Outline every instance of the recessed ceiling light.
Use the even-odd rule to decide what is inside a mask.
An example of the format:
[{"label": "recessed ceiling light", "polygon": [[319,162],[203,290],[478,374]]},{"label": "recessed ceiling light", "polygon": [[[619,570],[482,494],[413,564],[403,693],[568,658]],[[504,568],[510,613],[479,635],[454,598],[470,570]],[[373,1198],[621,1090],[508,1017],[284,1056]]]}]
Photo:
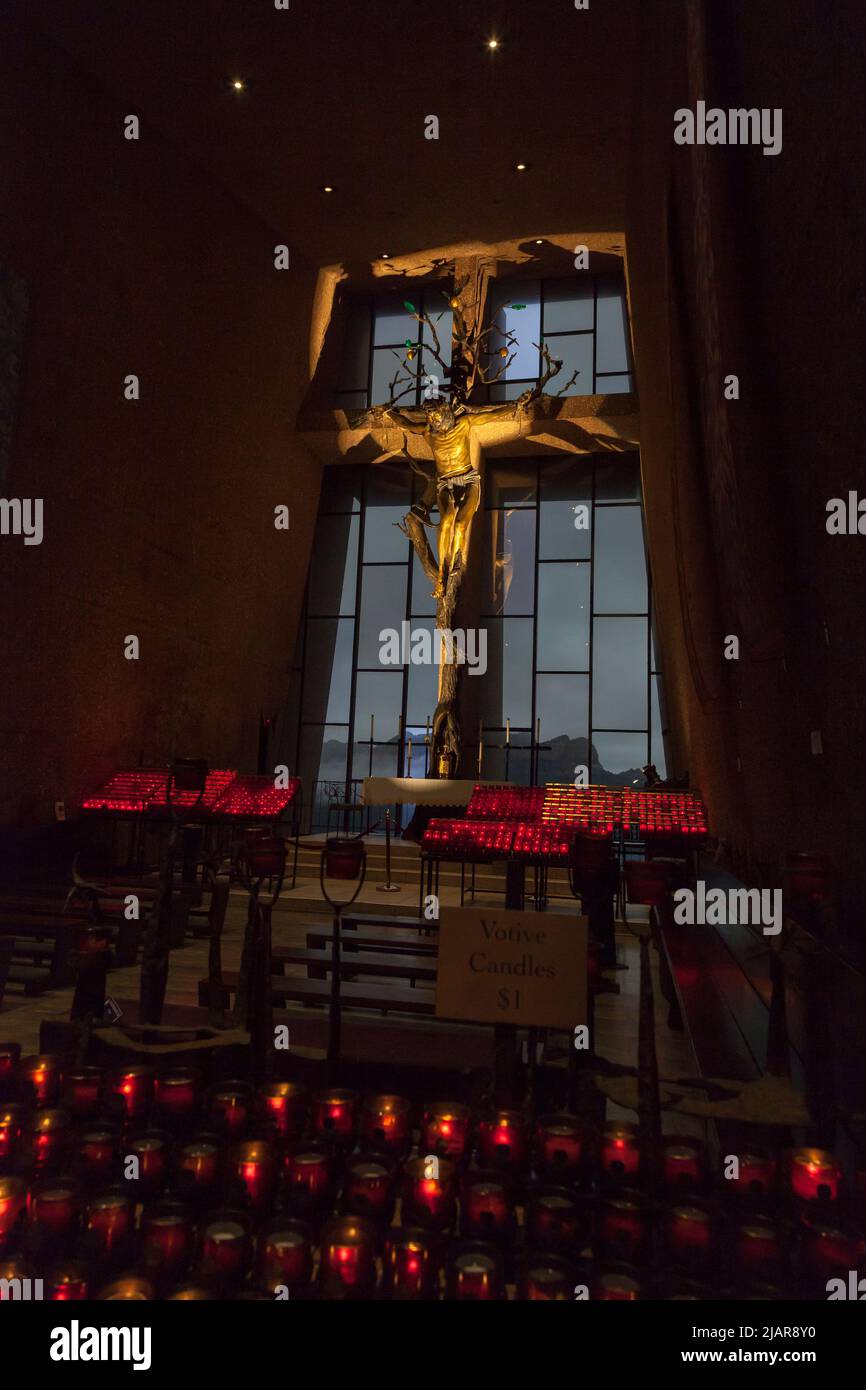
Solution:
[{"label": "recessed ceiling light", "polygon": [[390,259],[390,253],[381,253],[381,259]]},{"label": "recessed ceiling light", "polygon": [[543,244],[543,239],[539,238],[534,243],[538,245]]},{"label": "recessed ceiling light", "polygon": [[487,42],[487,48],[492,51],[498,49],[499,45],[499,40],[492,36]]},{"label": "recessed ceiling light", "polygon": [[335,189],[334,186],[327,184],[321,186],[321,191],[326,194],[334,193]]},{"label": "recessed ceiling light", "polygon": [[514,166],[516,171],[521,172],[528,170],[529,166],[526,162],[516,162]]},{"label": "recessed ceiling light", "polygon": [[231,84],[233,90],[240,92],[245,90],[246,85],[245,81],[239,78],[233,78]]}]

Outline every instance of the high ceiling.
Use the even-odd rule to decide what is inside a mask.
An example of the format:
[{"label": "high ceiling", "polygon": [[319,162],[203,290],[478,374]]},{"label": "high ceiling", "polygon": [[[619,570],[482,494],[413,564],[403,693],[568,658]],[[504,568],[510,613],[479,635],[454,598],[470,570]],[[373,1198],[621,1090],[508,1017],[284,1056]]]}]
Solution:
[{"label": "high ceiling", "polygon": [[[40,0],[5,0],[20,16],[63,47],[99,84],[117,94],[120,113],[136,112],[205,166],[296,250],[316,264],[366,259],[469,239],[554,233],[571,229],[619,230],[624,224],[635,0],[595,0],[582,12],[569,0],[452,0],[429,6],[420,0],[290,0],[289,11],[277,11],[272,0]],[[424,139],[424,117],[439,116],[440,140]],[[232,90],[233,77],[248,84],[242,93]],[[485,47],[491,36],[500,41],[495,53]],[[524,174],[514,171],[517,160],[530,166]]]}]

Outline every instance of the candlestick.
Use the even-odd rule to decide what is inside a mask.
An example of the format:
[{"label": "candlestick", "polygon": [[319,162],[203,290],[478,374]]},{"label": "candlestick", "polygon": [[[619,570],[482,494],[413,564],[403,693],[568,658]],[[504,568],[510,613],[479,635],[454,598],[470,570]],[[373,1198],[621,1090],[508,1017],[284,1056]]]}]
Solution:
[{"label": "candlestick", "polygon": [[254,1209],[262,1209],[269,1205],[276,1185],[277,1177],[277,1152],[271,1143],[260,1140],[251,1140],[237,1145],[230,1151],[228,1163],[232,1189],[231,1196],[236,1197]]},{"label": "candlestick", "polygon": [[29,1136],[30,1158],[36,1173],[58,1168],[65,1157],[69,1143],[71,1122],[69,1114],[65,1110],[57,1109],[45,1109],[35,1111],[31,1119]]},{"label": "candlestick", "polygon": [[459,1301],[492,1301],[501,1297],[502,1289],[501,1271],[494,1252],[477,1248],[471,1248],[456,1255],[451,1264],[449,1281],[452,1299]]},{"label": "candlestick", "polygon": [[77,1213],[76,1195],[74,1189],[67,1184],[59,1183],[39,1190],[33,1194],[31,1202],[31,1223],[53,1244],[62,1243],[75,1229]]},{"label": "candlestick", "polygon": [[431,1103],[427,1108],[424,1115],[421,1146],[426,1155],[443,1154],[453,1160],[462,1160],[467,1154],[469,1142],[471,1114],[468,1107],[460,1103],[443,1101]]},{"label": "candlestick", "polygon": [[180,1124],[191,1118],[196,1107],[198,1074],[190,1068],[175,1068],[160,1075],[155,1082],[155,1107],[162,1120],[175,1125]]},{"label": "candlestick", "polygon": [[499,1167],[519,1167],[528,1156],[528,1138],[525,1120],[520,1111],[504,1109],[498,1111],[491,1117],[483,1119],[479,1127],[479,1136],[481,1151],[484,1162]]},{"label": "candlestick", "polygon": [[672,1260],[682,1266],[698,1266],[708,1264],[712,1253],[713,1233],[710,1213],[702,1207],[684,1204],[673,1207],[668,1213],[666,1234],[668,1253]]},{"label": "candlestick", "polygon": [[450,1159],[419,1156],[408,1161],[405,1166],[403,1194],[404,1210],[410,1222],[426,1229],[445,1231],[449,1229],[453,1221],[455,1213],[456,1179],[456,1166]]},{"label": "candlestick", "polygon": [[730,1193],[738,1197],[765,1197],[771,1192],[776,1174],[776,1161],[767,1149],[751,1148],[737,1153],[738,1165],[738,1175],[726,1180],[722,1185],[723,1195]]},{"label": "candlestick", "polygon": [[402,1227],[389,1231],[385,1244],[383,1262],[384,1287],[393,1300],[423,1300],[433,1296],[438,1274],[433,1239],[428,1232],[418,1229]]},{"label": "candlestick", "polygon": [[576,1251],[585,1233],[585,1220],[576,1196],[571,1190],[563,1188],[549,1188],[535,1191],[530,1198],[527,1220],[527,1226],[530,1245],[536,1248],[561,1252]]},{"label": "candlestick", "polygon": [[97,1124],[84,1130],[77,1141],[74,1163],[74,1168],[80,1180],[91,1186],[103,1184],[110,1179],[114,1165],[117,1149],[117,1137],[115,1131],[107,1126]]},{"label": "candlestick", "polygon": [[102,1068],[86,1066],[77,1068],[65,1074],[62,1093],[62,1106],[76,1119],[90,1118],[98,1114],[101,1105],[105,1076]]},{"label": "candlestick", "polygon": [[259,1287],[272,1295],[279,1286],[285,1286],[291,1291],[302,1289],[309,1285],[312,1275],[312,1233],[308,1223],[280,1216],[262,1235],[259,1242]]},{"label": "candlestick", "polygon": [[640,1194],[624,1191],[620,1195],[607,1199],[600,1205],[598,1224],[598,1240],[599,1248],[604,1257],[639,1266],[649,1254],[651,1245],[651,1229],[649,1213]]},{"label": "candlestick", "polygon": [[328,1154],[323,1150],[310,1147],[296,1153],[289,1158],[286,1179],[289,1203],[292,1211],[302,1215],[319,1213],[331,1205],[331,1168]]},{"label": "candlestick", "polygon": [[[124,1176],[130,1183],[131,1190],[139,1195],[155,1195],[163,1189],[167,1177],[168,1161],[168,1135],[158,1131],[149,1131],[125,1143],[124,1164]],[[128,1177],[127,1162],[129,1158],[137,1159],[138,1178]],[[129,1164],[129,1172],[133,1171]]]},{"label": "candlestick", "polygon": [[375,1280],[374,1252],[375,1246],[373,1227],[363,1219],[355,1216],[333,1217],[323,1228],[320,1245],[320,1264],[319,1277],[324,1298],[339,1298],[351,1295],[363,1295],[372,1290]]},{"label": "candlestick", "polygon": [[463,1234],[474,1238],[492,1241],[502,1241],[511,1235],[515,1220],[507,1190],[499,1174],[476,1170],[466,1176],[461,1210]]},{"label": "candlestick", "polygon": [[571,1178],[578,1174],[582,1151],[582,1127],[577,1117],[567,1114],[553,1114],[540,1117],[537,1128],[538,1168],[548,1176],[555,1174]]},{"label": "candlestick", "polygon": [[333,1088],[317,1093],[313,1098],[313,1127],[317,1135],[334,1139],[341,1145],[350,1145],[354,1137],[359,1097],[356,1091],[340,1088]]},{"label": "candlestick", "polygon": [[234,1287],[242,1280],[248,1268],[252,1253],[252,1241],[246,1219],[241,1213],[226,1211],[215,1213],[202,1230],[198,1270],[204,1282],[224,1290]]},{"label": "candlestick", "polygon": [[200,1201],[208,1199],[216,1188],[219,1174],[218,1169],[219,1148],[215,1140],[203,1136],[194,1139],[181,1148],[177,1162],[177,1188],[181,1195],[190,1200]]},{"label": "candlestick", "polygon": [[835,1201],[838,1196],[841,1172],[832,1154],[816,1148],[795,1149],[790,1156],[790,1177],[791,1189],[795,1197],[805,1201],[824,1200]]},{"label": "candlestick", "polygon": [[84,1221],[87,1248],[97,1252],[101,1259],[114,1259],[126,1251],[132,1231],[134,1210],[130,1197],[124,1193],[104,1193],[91,1199],[86,1208]]},{"label": "candlestick", "polygon": [[24,1057],[19,1064],[19,1075],[23,1085],[24,1099],[34,1105],[42,1107],[50,1107],[56,1105],[58,1099],[61,1074],[59,1057],[50,1055]]},{"label": "candlestick", "polygon": [[193,1228],[188,1209],[181,1203],[170,1201],[147,1208],[142,1218],[141,1229],[141,1251],[143,1263],[149,1274],[164,1285],[181,1277],[189,1264],[193,1250]]},{"label": "candlestick", "polygon": [[370,720],[370,739],[371,747],[374,742],[374,715],[375,714],[371,713]]},{"label": "candlestick", "polygon": [[134,1066],[125,1068],[113,1074],[110,1081],[110,1086],[120,1105],[126,1123],[143,1120],[149,1109],[152,1100],[154,1073],[152,1068],[144,1066]]},{"label": "candlestick", "polygon": [[214,1126],[222,1133],[234,1138],[240,1138],[247,1124],[250,1106],[249,1089],[245,1082],[228,1081],[213,1092],[210,1103],[210,1119]]},{"label": "candlestick", "polygon": [[412,755],[412,740],[410,735],[408,740],[407,755],[407,776],[411,777]]},{"label": "candlestick", "polygon": [[734,1267],[738,1276],[745,1279],[772,1282],[782,1268],[783,1252],[782,1236],[778,1228],[768,1220],[756,1218],[737,1226],[734,1235]]},{"label": "candlestick", "polygon": [[510,725],[510,717],[506,717],[506,745],[510,745],[511,730]]},{"label": "candlestick", "polygon": [[540,729],[541,721],[539,715],[536,722],[536,744],[540,746],[541,740]]},{"label": "candlestick", "polygon": [[638,1132],[636,1126],[629,1124],[615,1122],[604,1125],[601,1155],[602,1170],[605,1177],[617,1181],[637,1176],[640,1164],[640,1153],[638,1143]]},{"label": "candlestick", "polygon": [[424,738],[425,745],[429,744],[430,740],[430,717],[428,714],[425,721],[425,740]]},{"label": "candlestick", "polygon": [[346,1213],[363,1216],[381,1226],[387,1225],[392,1217],[395,1199],[394,1180],[396,1165],[389,1156],[382,1154],[360,1155],[351,1156],[347,1163],[343,1200]]},{"label": "candlestick", "polygon": [[410,1116],[410,1103],[406,1098],[394,1095],[379,1095],[365,1097],[361,1117],[361,1134],[366,1146],[372,1150],[384,1149],[400,1157],[406,1150],[410,1136],[409,1122]]},{"label": "candlestick", "polygon": [[662,1143],[662,1157],[663,1179],[668,1191],[696,1190],[702,1187],[704,1174],[703,1147],[699,1140],[674,1136],[665,1136]]},{"label": "candlestick", "polygon": [[276,1081],[264,1083],[258,1090],[260,1112],[283,1141],[290,1141],[299,1138],[303,1130],[306,1117],[307,1091],[302,1084],[291,1081]]}]

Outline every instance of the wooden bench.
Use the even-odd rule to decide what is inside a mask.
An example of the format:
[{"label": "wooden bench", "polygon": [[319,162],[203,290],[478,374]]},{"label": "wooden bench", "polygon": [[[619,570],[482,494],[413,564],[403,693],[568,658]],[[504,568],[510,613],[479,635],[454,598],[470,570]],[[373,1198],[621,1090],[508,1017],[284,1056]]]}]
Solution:
[{"label": "wooden bench", "polygon": [[[397,986],[380,978],[365,982],[341,980],[340,994],[342,1005],[380,1010],[385,1013],[392,1010],[420,1014],[433,1014],[435,1005],[434,991],[428,988]],[[272,1001],[277,1005],[289,1002],[318,1003],[329,1007],[331,1000],[331,985],[329,980],[297,976],[271,976]],[[237,987],[238,972],[224,972],[223,977],[221,1007],[228,1008]],[[208,980],[200,980],[198,992],[199,1004],[206,1007],[209,1002]],[[357,960],[353,960],[351,970],[357,969]],[[321,952],[309,952],[320,959]],[[404,976],[409,972],[404,968],[400,973]]]},{"label": "wooden bench", "polygon": [[9,982],[23,985],[25,995],[31,997],[42,993],[45,989],[63,987],[71,982],[71,970],[69,960],[76,930],[89,921],[86,917],[47,913],[21,914],[0,908],[0,937],[11,943],[11,957],[7,977]]},{"label": "wooden bench", "polygon": [[[22,936],[32,937],[35,924],[96,924],[100,919],[92,909],[89,899],[76,897],[64,911],[65,898],[30,893],[0,895],[0,922],[6,921],[21,928]],[[114,964],[120,967],[135,964],[141,935],[142,921],[126,919],[123,910],[123,901],[111,902],[107,911],[103,910],[101,923],[112,928],[114,943]]]},{"label": "wooden bench", "polygon": [[436,921],[416,916],[402,916],[387,914],[378,914],[366,912],[344,912],[341,919],[343,928],[348,931],[365,931],[371,927],[375,927],[389,931],[408,931],[413,933],[419,940],[438,932],[438,925]]},{"label": "wooden bench", "polygon": [[[341,951],[341,975],[360,973],[372,973],[386,978],[393,977],[409,978],[413,984],[416,979],[435,981],[437,972],[436,959],[433,954],[410,954],[391,951],[367,951],[355,949],[345,954]],[[328,948],[331,943],[310,933],[307,948],[287,946],[272,948],[272,962],[280,968],[277,973],[284,974],[284,965],[307,965],[309,974],[315,978],[321,978],[332,969]]]},{"label": "wooden bench", "polygon": [[[437,939],[420,937],[412,933],[398,930],[390,933],[378,932],[371,928],[349,934],[340,933],[341,952],[353,953],[358,950],[377,951],[384,955],[392,953],[413,954],[436,957],[438,949]],[[331,949],[331,927],[313,927],[307,931],[307,944],[308,948]],[[285,948],[279,946],[272,948],[275,960]]]}]

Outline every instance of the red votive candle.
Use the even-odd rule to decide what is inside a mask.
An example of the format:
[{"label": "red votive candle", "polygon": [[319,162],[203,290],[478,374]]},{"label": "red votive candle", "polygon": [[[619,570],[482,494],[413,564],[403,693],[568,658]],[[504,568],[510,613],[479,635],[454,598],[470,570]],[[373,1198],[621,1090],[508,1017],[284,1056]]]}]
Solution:
[{"label": "red votive candle", "polygon": [[104,1082],[104,1071],[97,1067],[81,1067],[65,1074],[63,1083],[62,1106],[76,1119],[90,1118],[98,1114],[101,1105]]},{"label": "red votive candle", "polygon": [[141,1225],[141,1251],[143,1263],[148,1272],[163,1282],[181,1277],[190,1262],[193,1249],[193,1227],[186,1208],[180,1203],[163,1203],[145,1211]]},{"label": "red votive candle", "polygon": [[530,1245],[537,1248],[564,1251],[576,1250],[584,1233],[585,1224],[579,1204],[573,1193],[566,1189],[539,1189],[530,1197],[527,1224]]},{"label": "red votive candle", "polygon": [[20,1059],[21,1051],[20,1043],[12,1042],[0,1042],[0,1096],[9,1094],[14,1080]]},{"label": "red votive candle", "polygon": [[606,1177],[617,1181],[636,1177],[640,1166],[640,1154],[637,1128],[633,1125],[616,1122],[605,1124],[603,1134],[601,1156],[603,1173]]},{"label": "red votive candle", "polygon": [[147,1113],[151,1104],[153,1092],[153,1069],[145,1066],[134,1066],[121,1069],[113,1074],[110,1081],[110,1088],[121,1107],[125,1121],[129,1123],[142,1120]]},{"label": "red votive candle", "polygon": [[191,1117],[195,1110],[197,1099],[197,1073],[188,1068],[177,1068],[160,1075],[155,1081],[155,1106],[162,1120],[180,1122]]},{"label": "red votive candle", "polygon": [[69,1142],[71,1121],[67,1112],[60,1109],[35,1110],[31,1118],[29,1136],[30,1157],[36,1174],[59,1168],[66,1154]]},{"label": "red votive candle", "polygon": [[704,1173],[703,1166],[703,1145],[697,1140],[675,1136],[666,1136],[662,1142],[662,1168],[664,1184],[670,1193],[687,1189],[696,1190],[702,1186]]},{"label": "red votive candle", "polygon": [[513,1216],[506,1188],[495,1173],[477,1171],[470,1174],[464,1182],[462,1206],[462,1228],[465,1234],[475,1239],[500,1239],[509,1233],[513,1224]]},{"label": "red votive candle", "polygon": [[230,1152],[228,1162],[230,1178],[234,1192],[246,1205],[259,1210],[269,1205],[275,1189],[278,1175],[277,1154],[273,1145],[263,1140],[249,1140],[234,1146]]},{"label": "red votive candle", "polygon": [[802,1247],[805,1266],[810,1274],[821,1280],[847,1275],[850,1269],[859,1269],[862,1256],[862,1241],[858,1242],[855,1237],[812,1215],[805,1215],[802,1224]]},{"label": "red votive candle", "polygon": [[769,1221],[757,1218],[737,1225],[734,1235],[734,1264],[736,1273],[742,1278],[770,1283],[781,1267],[783,1253],[781,1236],[777,1227]]},{"label": "red votive candle", "polygon": [[346,1089],[334,1088],[316,1094],[313,1098],[313,1127],[317,1137],[333,1139],[341,1144],[350,1144],[355,1133],[358,1104],[357,1092]]},{"label": "red votive candle", "polygon": [[75,1165],[78,1175],[88,1184],[104,1182],[111,1176],[114,1165],[117,1147],[117,1137],[114,1131],[106,1127],[98,1125],[84,1130],[77,1142],[75,1156]]},{"label": "red votive candle", "polygon": [[132,1231],[134,1210],[131,1200],[126,1194],[107,1193],[94,1198],[87,1204],[85,1216],[85,1228],[91,1245],[96,1245],[104,1257],[112,1257],[128,1240]]},{"label": "red votive candle", "polygon": [[51,1301],[83,1301],[89,1297],[89,1285],[85,1267],[77,1262],[70,1262],[57,1267],[51,1273],[45,1285],[47,1299]]},{"label": "red votive candle", "polygon": [[210,1118],[215,1128],[232,1138],[240,1138],[247,1125],[250,1110],[249,1089],[244,1083],[229,1082],[213,1091],[210,1102]]},{"label": "red votive candle", "polygon": [[217,1143],[207,1137],[200,1137],[181,1147],[177,1162],[177,1186],[181,1194],[188,1198],[203,1199],[213,1192],[217,1185],[218,1175],[218,1159],[219,1151]]},{"label": "red votive candle", "polygon": [[398,1156],[404,1153],[408,1145],[410,1134],[409,1124],[411,1107],[408,1099],[395,1095],[378,1095],[365,1098],[361,1119],[361,1135],[366,1145],[371,1148],[385,1148]]},{"label": "red votive candle", "polygon": [[600,1204],[598,1227],[600,1248],[606,1257],[632,1264],[640,1264],[649,1252],[650,1238],[650,1224],[648,1212],[640,1194],[624,1192],[619,1196],[605,1200]]},{"label": "red votive candle", "polygon": [[278,1287],[284,1286],[291,1290],[306,1287],[310,1282],[312,1274],[311,1229],[305,1222],[282,1217],[278,1219],[261,1237],[259,1243],[259,1287],[272,1295]]},{"label": "red votive candle", "polygon": [[118,1279],[103,1288],[97,1296],[98,1301],[153,1301],[156,1297],[156,1292],[152,1282],[143,1276],[130,1274]]},{"label": "red votive candle", "polygon": [[75,1226],[77,1213],[76,1194],[71,1187],[59,1185],[46,1187],[33,1194],[31,1201],[31,1221],[34,1227],[45,1233],[52,1240],[61,1240],[71,1233]]},{"label": "red votive candle", "polygon": [[738,1175],[724,1181],[722,1185],[722,1194],[731,1193],[739,1197],[766,1197],[770,1192],[774,1183],[776,1172],[776,1161],[769,1151],[752,1147],[736,1155],[738,1162]]},{"label": "red votive candle", "polygon": [[59,1095],[61,1074],[59,1057],[51,1055],[41,1055],[24,1057],[19,1064],[19,1077],[22,1084],[23,1098],[30,1103],[39,1107],[52,1107],[56,1105]]},{"label": "red votive candle", "polygon": [[258,1090],[259,1111],[283,1141],[297,1140],[303,1132],[306,1114],[306,1089],[303,1085],[290,1081],[275,1081],[266,1083]]},{"label": "red votive candle", "polygon": [[216,1213],[202,1231],[199,1270],[202,1278],[217,1285],[230,1286],[240,1282],[247,1270],[252,1252],[252,1242],[242,1214],[230,1212]]},{"label": "red votive candle", "polygon": [[555,1114],[541,1117],[538,1122],[537,1131],[538,1165],[540,1170],[550,1177],[560,1174],[564,1177],[573,1177],[579,1171],[582,1149],[582,1133],[579,1120],[574,1116],[566,1114]]},{"label": "red votive candle", "polygon": [[600,1301],[638,1301],[640,1297],[640,1284],[633,1277],[617,1272],[608,1272],[600,1276],[595,1282],[593,1297]]},{"label": "red votive candle", "polygon": [[[20,1256],[11,1256],[0,1259],[0,1281],[33,1280],[33,1272],[28,1263]],[[4,1291],[0,1286],[0,1301],[12,1300],[12,1294],[11,1290]],[[26,1286],[22,1293],[25,1298],[30,1296],[26,1291]]]},{"label": "red votive candle", "polygon": [[0,1253],[11,1247],[17,1235],[19,1224],[23,1221],[27,1203],[27,1189],[24,1181],[17,1177],[2,1177],[0,1181]]},{"label": "red votive candle", "polygon": [[325,1297],[340,1297],[349,1294],[362,1294],[371,1290],[375,1282],[374,1247],[374,1234],[372,1226],[362,1218],[351,1216],[335,1217],[327,1222],[321,1236],[319,1277]]},{"label": "red votive candle", "polygon": [[832,1154],[816,1148],[795,1149],[790,1156],[790,1176],[791,1190],[795,1197],[805,1201],[824,1200],[836,1200],[838,1196],[841,1172]]},{"label": "red votive candle", "polygon": [[26,1115],[26,1107],[20,1104],[5,1102],[0,1107],[0,1171],[10,1167],[23,1131]]},{"label": "red votive candle", "polygon": [[673,1207],[668,1214],[667,1230],[669,1249],[671,1257],[684,1265],[703,1264],[710,1256],[713,1243],[713,1231],[710,1213],[701,1207],[683,1204]]},{"label": "red votive candle", "polygon": [[215,1295],[209,1290],[193,1283],[187,1283],[176,1288],[165,1295],[165,1301],[211,1301]]},{"label": "red votive candle", "polygon": [[150,1131],[129,1141],[124,1145],[125,1151],[123,1160],[125,1177],[127,1169],[127,1160],[132,1157],[138,1159],[138,1180],[131,1179],[132,1190],[139,1193],[157,1194],[164,1187],[168,1173],[168,1151],[167,1136],[155,1131]]},{"label": "red votive candle", "polygon": [[528,1139],[525,1121],[521,1112],[513,1110],[499,1110],[493,1116],[483,1120],[479,1128],[479,1137],[481,1153],[484,1162],[492,1166],[515,1167],[522,1165],[528,1152]]},{"label": "red votive candle", "polygon": [[458,1254],[453,1260],[450,1272],[451,1296],[456,1301],[495,1301],[502,1295],[502,1281],[500,1268],[493,1251],[471,1249]]},{"label": "red votive candle", "polygon": [[403,1194],[404,1206],[411,1223],[430,1230],[445,1231],[451,1226],[455,1213],[456,1167],[451,1160],[432,1155],[410,1159],[405,1165]]},{"label": "red votive candle", "polygon": [[366,1217],[380,1225],[389,1223],[393,1213],[395,1196],[394,1183],[395,1166],[393,1160],[384,1155],[361,1155],[350,1157],[347,1164],[344,1192],[344,1205],[347,1213]]},{"label": "red votive candle", "polygon": [[409,1227],[389,1230],[385,1245],[383,1263],[384,1285],[394,1300],[422,1300],[432,1296],[437,1283],[437,1268],[432,1240],[429,1232]]},{"label": "red votive candle", "polygon": [[519,1297],[524,1301],[572,1301],[574,1294],[575,1278],[573,1270],[566,1262],[548,1254],[539,1254],[529,1257],[522,1272],[519,1287]]},{"label": "red votive candle", "polygon": [[438,1154],[458,1162],[466,1156],[469,1143],[471,1114],[468,1107],[458,1102],[434,1102],[426,1108],[424,1115],[421,1147],[427,1155]]},{"label": "red votive candle", "polygon": [[290,1204],[293,1209],[303,1211],[320,1209],[329,1204],[331,1189],[331,1168],[328,1155],[321,1150],[310,1148],[295,1153],[288,1162],[287,1183]]}]

